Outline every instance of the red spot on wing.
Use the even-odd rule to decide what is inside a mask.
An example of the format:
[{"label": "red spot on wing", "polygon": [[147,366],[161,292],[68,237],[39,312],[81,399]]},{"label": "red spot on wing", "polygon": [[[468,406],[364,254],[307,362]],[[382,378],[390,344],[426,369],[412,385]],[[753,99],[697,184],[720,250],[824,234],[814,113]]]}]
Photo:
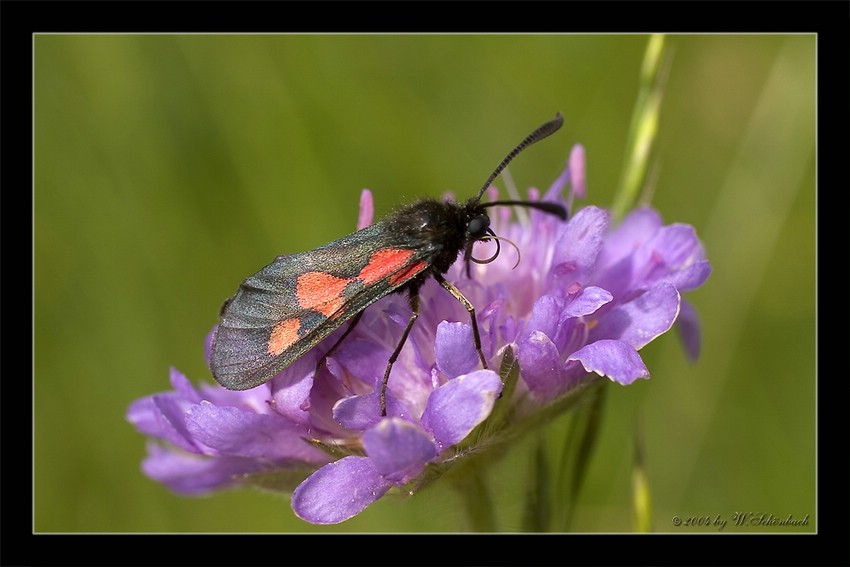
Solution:
[{"label": "red spot on wing", "polygon": [[367,285],[378,281],[384,278],[392,275],[405,267],[405,265],[414,252],[413,250],[405,249],[383,249],[373,253],[368,262],[359,273],[357,277]]},{"label": "red spot on wing", "polygon": [[296,292],[299,304],[303,308],[313,310],[326,316],[330,317],[345,304],[345,299],[342,294],[345,288],[354,279],[341,278],[320,272],[308,272],[298,277],[296,288]]},{"label": "red spot on wing", "polygon": [[389,281],[391,285],[395,286],[408,280],[424,270],[427,266],[426,262],[422,261],[418,261],[392,276]]},{"label": "red spot on wing", "polygon": [[287,319],[279,323],[273,328],[268,341],[267,348],[267,352],[271,355],[275,356],[279,355],[300,338],[298,332],[301,325],[300,320],[296,318],[291,319]]},{"label": "red spot on wing", "polygon": [[[389,285],[396,286],[405,282],[426,268],[427,264],[422,261],[409,264],[409,260],[415,251],[408,249],[382,249],[372,254],[367,263],[354,278],[341,278],[322,272],[308,272],[299,276],[296,283],[296,293],[299,306],[321,314],[328,318],[335,317],[348,300],[344,294],[346,287],[353,282],[360,281],[366,286],[388,278]],[[283,347],[289,346],[290,342]],[[295,329],[300,328],[300,324]]]}]

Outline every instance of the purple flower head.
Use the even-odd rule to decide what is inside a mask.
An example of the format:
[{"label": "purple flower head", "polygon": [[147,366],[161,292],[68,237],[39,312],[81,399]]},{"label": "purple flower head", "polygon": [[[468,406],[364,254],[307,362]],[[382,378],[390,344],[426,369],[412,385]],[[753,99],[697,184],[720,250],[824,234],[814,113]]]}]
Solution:
[{"label": "purple flower head", "polygon": [[[252,484],[292,492],[292,510],[306,521],[322,524],[346,521],[395,487],[417,487],[429,471],[441,470],[463,459],[480,439],[581,389],[585,384],[606,378],[623,386],[650,375],[638,351],[677,322],[689,357],[699,354],[699,324],[694,309],[682,301],[681,293],[702,286],[711,269],[693,227],[680,224],[664,225],[655,210],[639,207],[613,228],[606,210],[588,205],[566,221],[530,208],[517,222],[508,207],[491,208],[491,228],[501,238],[499,256],[492,263],[472,265],[469,278],[462,257],[445,275],[475,306],[483,349],[490,370],[482,369],[474,344],[467,310],[434,280],[420,289],[421,313],[396,361],[387,386],[387,415],[382,418],[379,396],[385,367],[411,314],[404,295],[387,296],[365,310],[359,323],[330,356],[321,358],[345,331],[341,328],[266,384],[240,393],[206,385],[196,389],[178,371],[172,371],[172,390],[135,401],[129,408],[128,419],[142,433],[161,441],[150,445],[143,472],[180,493],[197,494],[231,486]],[[540,200],[568,204],[585,193],[584,149],[576,146],[566,168]],[[363,191],[358,227],[372,222],[372,194]],[[497,243],[477,242],[472,256],[490,259]],[[518,361],[519,377],[508,381],[505,360]],[[501,421],[487,428],[477,427],[499,413]],[[572,189],[565,200],[561,195],[568,183]],[[539,192],[531,189],[529,199],[540,199]]]}]

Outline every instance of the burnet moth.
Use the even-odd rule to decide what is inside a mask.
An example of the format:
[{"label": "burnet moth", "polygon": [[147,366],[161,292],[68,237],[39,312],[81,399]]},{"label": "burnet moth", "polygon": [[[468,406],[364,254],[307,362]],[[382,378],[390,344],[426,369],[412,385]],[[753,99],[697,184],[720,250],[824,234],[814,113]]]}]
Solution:
[{"label": "burnet moth", "polygon": [[[311,251],[281,256],[242,283],[237,291],[221,308],[220,321],[211,343],[210,369],[217,382],[229,390],[246,390],[267,382],[347,322],[351,321],[347,330],[320,360],[324,360],[349,334],[367,307],[391,293],[407,293],[412,313],[384,371],[380,394],[381,414],[386,416],[386,389],[392,368],[420,312],[419,289],[431,276],[469,312],[475,348],[483,368],[488,368],[482,349],[474,307],[444,275],[462,252],[468,276],[471,262],[488,263],[499,254],[498,237],[491,229],[487,208],[501,205],[530,207],[566,219],[567,211],[557,203],[507,200],[482,203],[481,198],[486,190],[512,159],[528,146],[549,136],[561,127],[564,119],[559,112],[556,117],[534,130],[502,160],[475,196],[462,203],[424,199],[403,207],[371,225]],[[473,243],[494,239],[498,248],[491,258],[479,259],[472,256]]]}]

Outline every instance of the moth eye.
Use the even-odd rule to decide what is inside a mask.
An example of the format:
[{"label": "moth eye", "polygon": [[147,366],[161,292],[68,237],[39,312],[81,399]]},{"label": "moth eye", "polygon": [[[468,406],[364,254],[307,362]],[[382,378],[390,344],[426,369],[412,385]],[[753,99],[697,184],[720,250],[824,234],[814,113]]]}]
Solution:
[{"label": "moth eye", "polygon": [[489,227],[490,222],[488,215],[480,215],[470,219],[467,225],[467,230],[471,238],[476,239],[484,235]]}]

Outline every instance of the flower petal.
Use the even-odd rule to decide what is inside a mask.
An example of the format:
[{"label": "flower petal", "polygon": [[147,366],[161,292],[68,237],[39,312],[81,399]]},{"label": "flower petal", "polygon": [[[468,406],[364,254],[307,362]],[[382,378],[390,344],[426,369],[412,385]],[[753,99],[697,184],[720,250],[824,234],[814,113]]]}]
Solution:
[{"label": "flower petal", "polygon": [[333,417],[335,421],[347,429],[355,431],[360,431],[365,430],[377,424],[380,419],[380,396],[378,391],[367,394],[356,396],[349,396],[338,401],[333,408]]},{"label": "flower petal", "polygon": [[701,286],[708,278],[711,272],[711,266],[708,260],[700,260],[682,269],[675,272],[665,279],[676,286],[681,291],[687,291],[695,289]]},{"label": "flower petal", "polygon": [[185,412],[194,403],[201,402],[201,396],[186,377],[173,367],[170,371],[170,379],[175,391],[158,393],[136,400],[130,404],[125,418],[141,433],[165,440],[185,450],[196,453],[201,452],[185,429]]},{"label": "flower petal", "polygon": [[618,225],[606,235],[604,246],[599,256],[598,269],[605,270],[629,256],[645,242],[651,238],[662,225],[662,219],[657,211],[647,206],[642,206],[628,213]]},{"label": "flower petal", "polygon": [[710,266],[705,259],[705,253],[693,227],[683,224],[673,224],[660,228],[642,245],[634,253],[634,263],[639,280],[634,282],[635,287],[647,287],[652,284],[669,281],[682,290],[698,288],[706,280],[710,272]]},{"label": "flower petal", "polygon": [[566,166],[544,194],[543,201],[560,201],[562,198],[562,191],[572,176],[569,159]]},{"label": "flower petal", "polygon": [[681,269],[698,261],[705,260],[704,250],[692,226],[680,223],[660,227],[647,243],[645,249],[638,251],[637,254],[653,254],[661,257],[666,265],[674,269]]},{"label": "flower petal", "polygon": [[309,424],[309,399],[312,387],[317,362],[315,356],[305,356],[300,358],[271,380],[271,396],[275,411],[279,414],[289,419],[295,423],[304,424]]},{"label": "flower petal", "polygon": [[372,224],[374,213],[373,197],[371,191],[367,189],[363,189],[361,193],[359,207],[359,213],[357,225],[357,229],[359,230]]},{"label": "flower petal", "polygon": [[625,342],[616,340],[600,340],[583,347],[571,355],[568,360],[579,360],[587,372],[594,372],[602,376],[606,376],[614,381],[624,385],[631,384],[636,378],[649,378],[649,373],[640,356],[634,348]]},{"label": "flower petal", "polygon": [[401,485],[421,473],[425,465],[438,456],[434,442],[419,426],[398,418],[387,418],[381,420],[378,425],[370,429],[363,434],[364,447],[376,470],[388,480]]},{"label": "flower petal", "polygon": [[616,339],[626,342],[635,349],[641,348],[671,328],[679,312],[680,294],[672,284],[663,283],[653,287],[630,301],[617,305],[600,318],[597,325],[592,329],[589,339],[591,341],[602,339]]},{"label": "flower petal", "polygon": [[183,373],[172,367],[170,370],[170,382],[176,393],[185,400],[190,403],[199,403],[203,399],[201,395],[188,378]]},{"label": "flower petal", "polygon": [[309,522],[317,524],[335,524],[346,520],[362,512],[365,508],[384,495],[392,485],[381,476],[367,457],[349,456],[324,466],[311,475],[294,490],[292,496],[292,507],[297,516]]},{"label": "flower petal", "polygon": [[544,295],[535,302],[530,315],[526,324],[527,333],[537,331],[542,333],[551,338],[556,336],[561,318],[564,311],[563,301],[558,298],[551,295]]},{"label": "flower petal", "polygon": [[181,494],[196,495],[232,486],[247,474],[256,472],[262,467],[258,461],[251,459],[220,457],[213,458],[205,456],[191,454],[164,448],[155,443],[149,443],[148,448],[148,456],[142,463],[142,470],[146,476],[165,485],[170,489]]},{"label": "flower petal", "polygon": [[320,463],[328,461],[327,455],[305,442],[302,437],[306,432],[297,431],[283,418],[275,414],[259,414],[233,407],[218,407],[207,401],[189,408],[186,419],[187,429],[196,439],[223,455],[269,459],[290,458],[307,462]]},{"label": "flower petal", "polygon": [[569,222],[564,225],[556,243],[552,263],[552,274],[562,287],[566,287],[576,282],[583,283],[587,281],[592,273],[598,254],[603,242],[603,237],[608,225],[608,213],[604,210],[591,205],[580,210]]},{"label": "flower petal", "polygon": [[[349,338],[339,346],[333,357],[351,376],[358,379],[369,388],[373,388],[381,382],[391,351],[383,348],[378,348],[374,341],[365,340],[361,338]],[[339,375],[338,380],[343,378]]]},{"label": "flower petal", "polygon": [[612,301],[613,295],[608,291],[602,288],[594,286],[587,286],[580,291],[564,309],[564,315],[571,317],[576,317],[589,315],[595,312],[602,306]]},{"label": "flower petal", "polygon": [[586,160],[584,147],[580,144],[575,144],[572,149],[568,161],[572,179],[571,182],[573,194],[577,197],[583,199],[586,193]]},{"label": "flower petal", "polygon": [[[333,406],[333,414],[334,420],[348,430],[361,431],[368,429],[376,425],[381,419],[380,392],[376,391],[364,395],[352,396],[340,400]],[[387,392],[386,401],[388,417],[397,417],[409,420],[409,413],[403,404]]]},{"label": "flower petal", "polygon": [[133,425],[141,434],[152,436],[161,437],[161,433],[158,421],[156,415],[157,410],[152,396],[147,396],[133,401],[128,408],[126,416],[127,421]]},{"label": "flower petal", "polygon": [[490,413],[502,387],[501,381],[496,373],[490,370],[479,370],[449,381],[434,391],[429,398],[420,423],[423,429],[433,435],[439,451],[457,443],[467,436],[472,429],[484,420]]},{"label": "flower petal", "polygon": [[470,372],[477,368],[479,364],[478,356],[474,346],[472,326],[466,323],[442,321],[437,328],[435,343],[435,357],[438,368],[450,379]]},{"label": "flower petal", "polygon": [[152,396],[153,412],[158,430],[156,436],[169,442],[181,449],[198,454],[203,451],[186,427],[186,412],[190,406],[174,393],[164,393]]},{"label": "flower petal", "polygon": [[559,391],[563,383],[561,373],[560,355],[556,346],[548,335],[540,331],[533,331],[518,343],[517,350],[517,357],[519,361],[522,380],[526,383],[530,391],[539,396],[548,397],[553,395]]},{"label": "flower petal", "polygon": [[695,361],[699,358],[701,343],[701,329],[698,314],[691,304],[685,300],[681,300],[680,312],[676,322],[676,326],[684,346],[685,351],[688,358],[691,362]]}]

